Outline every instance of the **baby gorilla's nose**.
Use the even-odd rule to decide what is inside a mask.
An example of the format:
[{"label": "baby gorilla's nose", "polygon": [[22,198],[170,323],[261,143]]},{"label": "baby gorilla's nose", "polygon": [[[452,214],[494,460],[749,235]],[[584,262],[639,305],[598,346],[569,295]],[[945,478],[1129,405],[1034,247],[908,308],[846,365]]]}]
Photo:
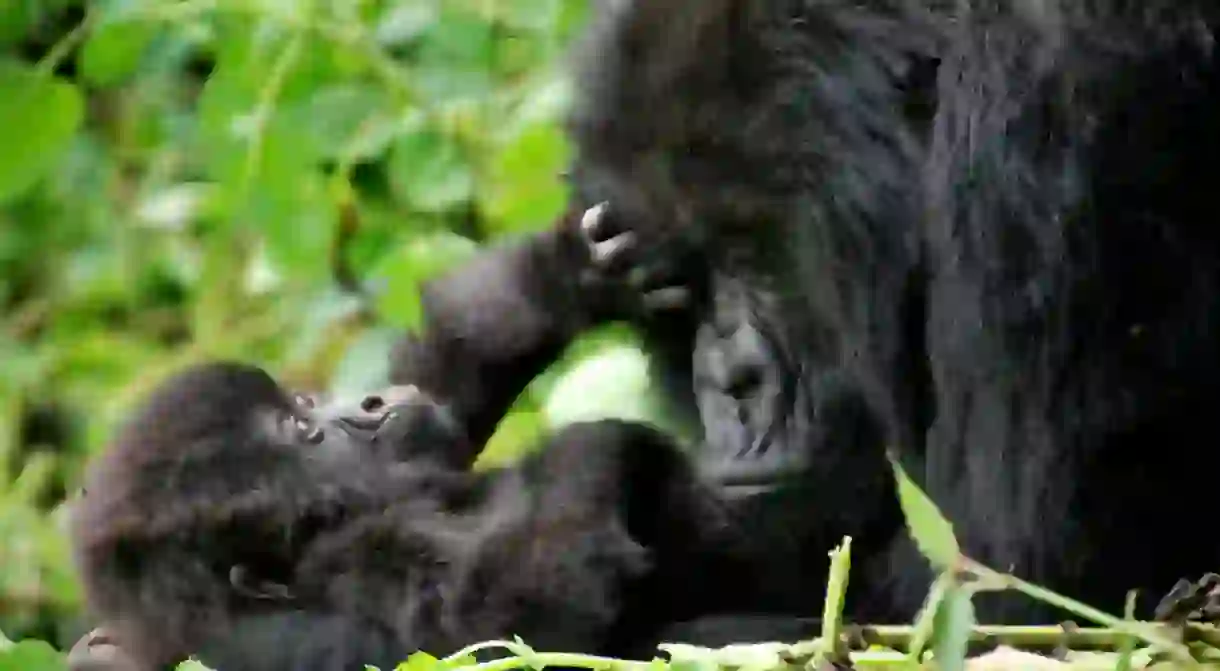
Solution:
[{"label": "baby gorilla's nose", "polygon": [[443,463],[464,452],[455,448],[466,440],[463,427],[448,407],[413,385],[395,385],[365,396],[356,401],[336,401],[312,410],[313,421],[329,430],[337,430],[361,444],[378,451],[385,451],[391,458],[402,461],[434,458]]}]

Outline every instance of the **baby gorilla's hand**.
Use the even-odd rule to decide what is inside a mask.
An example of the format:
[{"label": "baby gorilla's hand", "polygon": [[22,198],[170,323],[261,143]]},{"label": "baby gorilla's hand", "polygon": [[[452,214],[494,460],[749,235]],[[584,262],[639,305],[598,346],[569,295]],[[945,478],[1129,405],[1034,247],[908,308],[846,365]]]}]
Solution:
[{"label": "baby gorilla's hand", "polygon": [[580,231],[587,247],[591,263],[581,279],[592,290],[609,293],[615,318],[645,317],[690,309],[695,299],[693,282],[696,278],[692,255],[679,249],[677,240],[653,243],[645,240],[626,218],[618,215],[608,203],[602,203],[587,210],[580,221]]}]

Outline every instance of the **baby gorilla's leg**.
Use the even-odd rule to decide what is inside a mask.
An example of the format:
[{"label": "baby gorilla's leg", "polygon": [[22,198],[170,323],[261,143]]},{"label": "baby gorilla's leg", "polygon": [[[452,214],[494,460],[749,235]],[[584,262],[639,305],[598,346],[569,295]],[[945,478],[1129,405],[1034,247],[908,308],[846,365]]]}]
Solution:
[{"label": "baby gorilla's leg", "polygon": [[686,456],[666,435],[646,425],[614,420],[569,424],[519,466],[498,471],[486,509],[491,531],[479,548],[454,599],[445,604],[454,621],[467,623],[475,639],[518,633],[532,644],[553,649],[578,650],[621,656],[653,653],[662,628],[693,615],[736,607],[755,582],[756,556],[732,509],[697,478]]}]

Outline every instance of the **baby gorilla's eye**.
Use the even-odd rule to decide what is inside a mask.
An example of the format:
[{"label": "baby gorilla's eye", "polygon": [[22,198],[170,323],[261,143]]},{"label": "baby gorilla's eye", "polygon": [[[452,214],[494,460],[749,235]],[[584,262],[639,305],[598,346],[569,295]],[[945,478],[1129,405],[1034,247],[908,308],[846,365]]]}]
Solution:
[{"label": "baby gorilla's eye", "polygon": [[286,414],[281,421],[282,430],[289,436],[291,440],[302,441],[315,445],[321,443],[325,436],[324,431],[308,419],[294,414]]}]

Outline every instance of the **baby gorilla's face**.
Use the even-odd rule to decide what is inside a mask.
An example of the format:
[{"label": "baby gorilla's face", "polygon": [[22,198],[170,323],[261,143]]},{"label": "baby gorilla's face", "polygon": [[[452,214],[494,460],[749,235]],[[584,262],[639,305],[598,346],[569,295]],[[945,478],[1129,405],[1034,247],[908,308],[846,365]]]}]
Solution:
[{"label": "baby gorilla's face", "polygon": [[764,312],[769,306],[736,283],[722,280],[714,283],[714,302],[707,318],[697,331],[693,364],[696,399],[705,432],[701,465],[712,480],[721,483],[733,494],[745,494],[768,489],[804,469],[802,451],[795,451],[787,438],[794,399],[780,348],[765,332]]},{"label": "baby gorilla's face", "polygon": [[462,453],[456,448],[466,440],[465,433],[448,406],[440,403],[413,385],[395,385],[365,396],[357,401],[338,399],[320,403],[316,399],[297,394],[297,412],[292,428],[308,441],[320,444],[331,443],[329,451],[363,450],[371,456],[397,462],[433,460],[443,465],[449,456]]}]

